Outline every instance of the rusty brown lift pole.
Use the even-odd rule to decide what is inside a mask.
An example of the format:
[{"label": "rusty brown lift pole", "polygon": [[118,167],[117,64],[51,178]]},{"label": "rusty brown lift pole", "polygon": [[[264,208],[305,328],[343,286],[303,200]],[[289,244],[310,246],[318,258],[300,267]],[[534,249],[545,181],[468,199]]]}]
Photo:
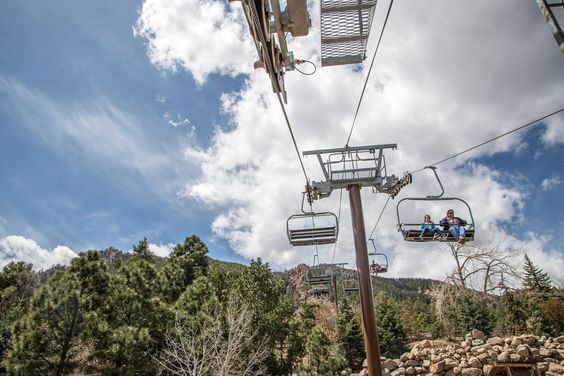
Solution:
[{"label": "rusty brown lift pole", "polygon": [[381,368],[381,363],[377,331],[373,298],[369,267],[367,244],[360,191],[360,185],[351,185],[348,187],[351,209],[351,213],[353,229],[359,285],[362,310],[362,319],[368,370],[370,376],[378,376],[382,375]]},{"label": "rusty brown lift pole", "polygon": [[393,175],[387,175],[383,153],[385,149],[396,150],[397,144],[380,144],[351,147],[347,145],[343,148],[303,151],[304,156],[316,156],[320,164],[325,180],[319,182],[313,181],[305,187],[308,193],[308,201],[329,197],[333,190],[346,188],[349,192],[359,286],[362,309],[362,322],[369,376],[381,376],[381,364],[373,297],[370,277],[367,244],[360,192],[361,187],[370,187],[381,193],[392,194],[397,194],[402,187],[407,184],[406,177],[399,179]]}]

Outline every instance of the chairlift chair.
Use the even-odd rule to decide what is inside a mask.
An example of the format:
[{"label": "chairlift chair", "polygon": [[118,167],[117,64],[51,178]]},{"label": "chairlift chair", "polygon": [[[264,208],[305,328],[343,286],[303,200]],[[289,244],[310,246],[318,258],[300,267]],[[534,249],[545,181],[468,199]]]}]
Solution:
[{"label": "chairlift chair", "polygon": [[303,246],[329,244],[336,243],[338,236],[338,220],[336,215],[330,212],[306,212],[303,207],[306,193],[304,192],[301,209],[302,213],[290,216],[287,221],[287,234],[289,241],[292,246]]},{"label": "chairlift chair", "polygon": [[[438,241],[447,242],[453,242],[457,241],[449,231],[443,231],[443,236],[435,237],[433,232],[425,232],[421,237],[422,231],[420,228],[420,223],[406,223],[402,222],[400,214],[400,207],[404,201],[416,201],[439,202],[447,201],[452,202],[460,202],[464,204],[468,211],[469,216],[469,220],[465,226],[465,241],[473,241],[475,236],[475,224],[471,208],[470,207],[467,202],[460,198],[454,197],[441,197],[444,193],[444,189],[440,180],[435,170],[437,168],[432,166],[430,167],[425,167],[432,169],[439,184],[442,191],[441,194],[435,196],[415,197],[405,198],[399,201],[396,208],[398,224],[397,225],[398,231],[402,233],[405,241],[418,242]],[[441,227],[437,224],[434,224],[438,227]]]},{"label": "chairlift chair", "polygon": [[[378,252],[373,239],[369,239],[372,243],[374,250],[373,252],[368,253],[369,259],[371,261],[369,266],[370,270],[370,274],[373,276],[377,276],[377,274],[381,273],[385,273],[388,271],[388,267],[389,263],[386,254]],[[379,262],[376,261],[377,257],[379,260]]]}]

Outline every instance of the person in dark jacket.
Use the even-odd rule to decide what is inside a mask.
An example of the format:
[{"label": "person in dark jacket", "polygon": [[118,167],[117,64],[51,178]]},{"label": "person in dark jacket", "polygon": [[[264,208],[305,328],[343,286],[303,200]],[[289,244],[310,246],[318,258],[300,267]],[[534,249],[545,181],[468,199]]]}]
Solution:
[{"label": "person in dark jacket", "polygon": [[447,214],[438,224],[443,227],[443,231],[449,231],[460,244],[465,244],[465,227],[464,227],[467,223],[466,221],[458,217],[454,216],[454,209],[448,209]]}]

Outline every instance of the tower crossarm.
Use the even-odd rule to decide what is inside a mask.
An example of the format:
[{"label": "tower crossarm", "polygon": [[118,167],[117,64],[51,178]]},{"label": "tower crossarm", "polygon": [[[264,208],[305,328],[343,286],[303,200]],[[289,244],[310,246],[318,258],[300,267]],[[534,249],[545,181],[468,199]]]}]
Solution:
[{"label": "tower crossarm", "polygon": [[312,195],[314,199],[324,198],[329,196],[334,189],[342,189],[354,184],[363,187],[374,187],[378,190],[394,181],[398,180],[394,175],[388,176],[386,171],[384,153],[384,149],[397,149],[397,144],[384,144],[380,145],[374,145],[351,147],[304,151],[303,156],[315,155],[319,161],[325,180],[321,182],[312,181]]}]

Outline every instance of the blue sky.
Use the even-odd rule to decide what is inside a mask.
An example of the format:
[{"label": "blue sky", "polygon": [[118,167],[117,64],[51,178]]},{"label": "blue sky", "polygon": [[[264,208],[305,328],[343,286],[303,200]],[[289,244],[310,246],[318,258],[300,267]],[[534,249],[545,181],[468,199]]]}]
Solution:
[{"label": "blue sky", "polygon": [[[251,70],[256,58],[238,2],[155,0],[123,2],[9,0],[0,3],[0,223],[0,258],[35,260],[43,267],[67,260],[77,252],[111,246],[127,251],[144,236],[161,255],[188,235],[197,234],[209,245],[211,257],[244,263],[259,256],[281,270],[311,260],[314,248],[291,249],[285,236],[285,219],[299,210],[303,179],[279,106],[263,71]],[[398,143],[398,150],[387,155],[388,170],[397,175],[437,161],[564,106],[564,61],[533,0],[517,7],[510,1],[491,3],[484,0],[453,9],[446,0],[414,5],[395,3],[358,118],[351,145]],[[526,251],[557,279],[564,280],[564,250],[560,240],[564,226],[562,189],[564,185],[564,114],[438,166],[447,195],[462,197],[470,203],[484,241],[502,241],[508,249]],[[344,146],[369,64],[363,70],[350,67],[320,68],[313,77],[287,72],[288,111],[301,150]],[[451,266],[443,248],[403,243],[395,230],[395,202],[391,203],[374,234],[394,263],[389,275],[441,278]],[[348,204],[344,201],[339,247],[319,249],[321,262],[333,257],[354,264]],[[296,56],[318,62],[319,14],[314,3],[311,7],[313,25],[309,36],[288,41]],[[372,230],[386,197],[364,190],[363,199],[368,233]],[[425,195],[434,188],[432,179],[421,172],[402,197]],[[379,4],[368,49],[370,60],[388,3]],[[338,211],[338,193],[316,204],[318,210]],[[412,212],[417,222],[422,211],[430,211],[438,220],[444,207],[416,207]],[[311,157],[305,160],[307,171],[314,180],[320,177],[319,167]]]}]

